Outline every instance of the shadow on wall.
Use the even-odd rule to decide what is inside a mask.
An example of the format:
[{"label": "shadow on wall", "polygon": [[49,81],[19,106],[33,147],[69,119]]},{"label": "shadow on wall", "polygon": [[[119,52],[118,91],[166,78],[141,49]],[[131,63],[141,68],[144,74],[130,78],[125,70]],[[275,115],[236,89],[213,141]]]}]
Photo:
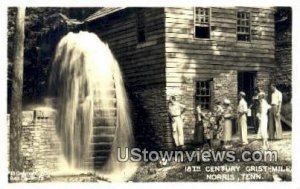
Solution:
[{"label": "shadow on wall", "polygon": [[133,120],[133,132],[136,143],[136,147],[142,149],[146,148],[149,149],[156,149],[158,148],[157,141],[155,141],[155,131],[151,122],[149,114],[146,108],[144,107],[142,99],[138,94],[129,93],[129,98],[131,102],[132,107],[131,107],[133,114],[134,119]]}]

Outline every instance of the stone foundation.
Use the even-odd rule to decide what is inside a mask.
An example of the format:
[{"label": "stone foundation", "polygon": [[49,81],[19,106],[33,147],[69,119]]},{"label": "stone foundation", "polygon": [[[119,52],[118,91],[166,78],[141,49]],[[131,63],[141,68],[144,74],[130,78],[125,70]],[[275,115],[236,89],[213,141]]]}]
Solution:
[{"label": "stone foundation", "polygon": [[[184,82],[182,82],[180,87],[167,87],[167,99],[174,95],[178,102],[185,105],[188,109],[184,114],[184,131],[185,143],[193,143],[194,138],[195,120],[194,108],[195,106],[195,89],[196,85],[195,83],[196,79],[190,78],[186,78]],[[233,108],[235,108],[237,104],[237,73],[236,69],[231,71],[225,72],[214,76],[212,83],[212,98],[211,96],[212,104],[212,110],[214,107],[214,103],[213,103],[215,99],[223,101],[225,97],[229,99],[232,103]]]},{"label": "stone foundation", "polygon": [[[193,143],[194,136],[195,122],[195,117],[193,108],[195,107],[195,89],[196,85],[195,82],[197,79],[190,78],[186,78],[184,82],[183,82],[177,87],[168,87],[166,92],[167,96],[167,99],[174,95],[179,103],[183,104],[192,110],[187,110],[184,114],[184,129],[185,143]],[[231,104],[235,114],[238,103],[238,70],[230,70],[211,76],[213,77],[212,84],[211,109],[214,109],[214,101],[219,99],[222,103],[225,98],[231,100]],[[256,77],[257,84],[259,88],[263,90],[268,94],[270,81],[270,74],[267,72],[262,72],[258,71]],[[233,124],[236,127],[232,130],[235,132],[237,131],[236,125],[234,120]]]},{"label": "stone foundation", "polygon": [[227,72],[221,73],[214,78],[213,81],[213,99],[220,100],[222,103],[225,98],[226,98],[230,100],[231,101],[231,105],[235,110],[238,104],[238,96],[237,98],[238,90],[237,70],[232,70]]},{"label": "stone foundation", "polygon": [[166,90],[165,86],[161,85],[158,85],[145,88],[140,88],[136,89],[130,93],[130,98],[133,112],[134,132],[135,137],[136,141],[136,145],[141,148],[158,149],[167,149],[173,147],[173,139],[171,133],[172,129],[170,124],[167,109]]},{"label": "stone foundation", "polygon": [[[194,103],[196,102],[194,101],[195,87],[194,80],[186,78],[184,82],[181,83],[181,86],[177,87],[167,87],[167,99],[169,100],[171,96],[175,96],[177,101],[182,104],[186,106],[187,110],[185,112],[182,117],[184,122],[184,135],[185,143],[192,143],[193,141],[195,122],[194,107],[195,107]],[[170,132],[171,132],[172,135],[172,129]]]},{"label": "stone foundation", "polygon": [[259,88],[261,90],[265,92],[267,96],[270,95],[270,74],[267,72],[258,72],[257,75],[256,79],[257,85]]},{"label": "stone foundation", "polygon": [[[56,133],[55,123],[56,113],[54,110],[45,110],[23,111],[22,117],[23,117],[22,137],[21,142],[21,153],[23,160],[23,171],[28,172],[42,172],[50,174],[58,169],[58,160],[61,153],[60,141],[59,140]],[[8,118],[9,121],[9,115]]]}]

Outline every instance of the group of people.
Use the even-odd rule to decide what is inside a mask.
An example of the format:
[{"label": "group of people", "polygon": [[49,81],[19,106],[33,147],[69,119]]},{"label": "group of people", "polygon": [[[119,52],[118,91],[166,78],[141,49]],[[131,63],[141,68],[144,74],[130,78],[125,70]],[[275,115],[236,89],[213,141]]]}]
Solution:
[{"label": "group of people", "polygon": [[[272,140],[277,139],[279,140],[283,138],[280,113],[281,115],[282,97],[282,93],[278,90],[274,84],[271,84],[271,100],[269,105],[266,99],[266,95],[263,91],[259,91],[259,89],[256,89],[256,93],[253,99],[253,104],[257,104],[254,112],[256,113],[255,115],[258,121],[257,139],[262,139],[262,148],[265,149],[269,148],[268,139]],[[243,92],[239,92],[239,102],[237,110],[238,114],[238,124],[240,129],[242,144],[248,144],[247,133],[247,116],[248,110],[247,103],[244,98],[247,95]]]},{"label": "group of people", "polygon": [[[282,129],[280,115],[282,100],[282,93],[276,88],[274,84],[271,84],[271,92],[272,90],[270,105],[266,99],[266,94],[258,89],[256,89],[254,97],[252,98],[253,102],[249,107],[245,99],[246,95],[244,91],[240,91],[238,96],[239,98],[236,115],[234,112],[230,100],[225,98],[223,102],[219,101],[215,102],[214,110],[211,112],[207,112],[201,108],[200,101],[197,105],[195,111],[196,120],[195,135],[194,139],[196,144],[202,145],[206,143],[210,144],[210,140],[216,137],[220,139],[221,143],[225,148],[231,146],[233,129],[232,127],[234,117],[237,120],[240,136],[241,143],[244,145],[248,144],[248,129],[247,118],[249,115],[249,109],[251,112],[251,108],[254,108],[255,117],[258,123],[257,134],[257,139],[262,139],[262,149],[268,149],[269,147],[268,140],[282,139]],[[184,123],[181,116],[187,108],[183,105],[177,102],[175,97],[171,96],[169,103],[169,114],[172,124],[173,138],[177,147],[184,147],[184,136],[183,127]]]}]

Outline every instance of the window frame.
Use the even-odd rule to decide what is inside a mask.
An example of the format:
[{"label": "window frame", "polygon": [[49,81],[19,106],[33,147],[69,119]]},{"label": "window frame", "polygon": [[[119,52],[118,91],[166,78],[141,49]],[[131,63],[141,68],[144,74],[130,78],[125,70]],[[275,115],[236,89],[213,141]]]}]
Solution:
[{"label": "window frame", "polygon": [[[197,106],[197,102],[198,100],[196,99],[201,99],[201,97],[207,97],[209,98],[208,107],[209,108],[204,108],[202,104],[204,103],[201,103],[201,108],[209,111],[212,109],[213,90],[213,79],[211,78],[209,79],[198,79],[194,81],[195,91],[194,98],[195,106]],[[201,86],[201,82],[208,82],[209,91],[209,95],[201,95],[201,94],[200,90],[198,95],[197,93],[197,86],[198,82],[200,87]]]},{"label": "window frame", "polygon": [[[197,40],[211,40],[211,18],[212,18],[211,14],[212,10],[211,12],[211,7],[194,7],[193,16],[193,29],[194,33],[193,34],[193,38]],[[196,23],[196,19],[197,15],[196,14],[196,9],[199,8],[208,9],[209,11],[209,20],[208,24],[209,34],[209,38],[202,38],[196,37],[196,26],[202,26]]]},{"label": "window frame", "polygon": [[[252,34],[251,30],[252,26],[252,15],[251,11],[243,10],[237,10],[236,13],[236,38],[237,42],[241,42],[250,43],[252,40]],[[238,21],[239,21],[238,15],[240,12],[245,13],[249,13],[249,40],[238,40],[238,35],[243,33],[239,33],[238,31],[238,27],[244,27],[245,29],[245,26],[238,25]]]}]

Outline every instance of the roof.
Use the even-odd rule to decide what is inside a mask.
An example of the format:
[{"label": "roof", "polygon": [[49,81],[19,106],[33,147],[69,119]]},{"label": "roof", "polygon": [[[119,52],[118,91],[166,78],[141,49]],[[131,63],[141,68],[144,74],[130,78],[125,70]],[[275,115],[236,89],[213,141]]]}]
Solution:
[{"label": "roof", "polygon": [[125,9],[125,7],[104,7],[94,13],[84,20],[84,22],[90,22],[97,19],[104,17],[110,14],[114,13],[123,9]]}]

